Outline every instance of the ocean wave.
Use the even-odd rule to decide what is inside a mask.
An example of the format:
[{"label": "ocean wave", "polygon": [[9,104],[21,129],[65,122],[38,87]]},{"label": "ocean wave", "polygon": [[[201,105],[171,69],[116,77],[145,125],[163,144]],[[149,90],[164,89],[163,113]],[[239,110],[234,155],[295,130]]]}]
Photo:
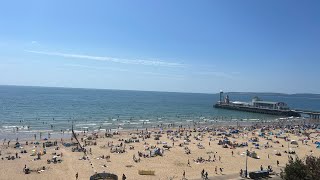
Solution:
[{"label": "ocean wave", "polygon": [[77,127],[86,126],[96,126],[98,124],[92,123],[89,123],[85,124],[78,124],[74,125]]},{"label": "ocean wave", "polygon": [[148,119],[144,120],[143,119],[138,121],[143,122],[148,122],[149,120]]},{"label": "ocean wave", "polygon": [[5,126],[7,125],[3,126],[1,126],[5,129],[11,129],[15,128],[16,130],[16,128],[21,129],[28,129],[28,126],[23,126],[11,125]]},{"label": "ocean wave", "polygon": [[55,131],[51,130],[30,130],[28,131],[18,131],[18,133],[46,133],[50,132],[50,133]]}]

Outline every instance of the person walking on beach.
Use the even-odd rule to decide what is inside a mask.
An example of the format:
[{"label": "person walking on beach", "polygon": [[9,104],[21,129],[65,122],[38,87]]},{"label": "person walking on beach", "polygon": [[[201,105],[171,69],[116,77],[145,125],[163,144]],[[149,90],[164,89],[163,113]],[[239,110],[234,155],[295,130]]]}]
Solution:
[{"label": "person walking on beach", "polygon": [[277,166],[279,166],[279,160],[277,160]]},{"label": "person walking on beach", "polygon": [[205,177],[204,176],[204,171],[205,173],[204,168],[201,173],[201,178]]},{"label": "person walking on beach", "polygon": [[123,173],[122,180],[126,180],[126,178],[125,173],[124,175]]},{"label": "person walking on beach", "polygon": [[185,178],[185,170],[183,173],[183,178]]},{"label": "person walking on beach", "polygon": [[262,172],[263,170],[263,166],[261,164],[260,169]]},{"label": "person walking on beach", "polygon": [[215,168],[215,172],[217,175],[217,165]]},{"label": "person walking on beach", "polygon": [[75,176],[76,178],[76,180],[78,180],[78,171]]},{"label": "person walking on beach", "polygon": [[205,175],[205,179],[208,179],[208,172],[206,172]]}]

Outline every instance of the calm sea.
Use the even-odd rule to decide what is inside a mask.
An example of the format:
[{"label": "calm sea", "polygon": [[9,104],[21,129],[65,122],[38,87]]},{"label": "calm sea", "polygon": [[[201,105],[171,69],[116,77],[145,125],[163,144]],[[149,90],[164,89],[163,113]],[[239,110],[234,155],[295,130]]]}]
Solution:
[{"label": "calm sea", "polygon": [[[212,122],[219,121],[226,121],[238,119],[253,119],[268,120],[277,118],[273,116],[242,112],[218,109],[214,109],[213,105],[219,98],[218,94],[177,93],[167,92],[157,92],[114,90],[81,89],[61,88],[31,87],[7,86],[0,86],[0,132],[5,133],[23,133],[44,131],[59,132],[62,130],[70,129],[73,121],[76,130],[90,129],[88,130],[121,128],[126,129],[133,128],[152,127],[157,125],[170,123],[183,124],[202,121]],[[265,100],[272,101],[284,101],[292,108],[303,109],[320,110],[320,95],[261,95],[260,93],[259,97]],[[247,93],[241,94],[230,94],[232,100],[249,101],[257,94],[251,93]]]}]

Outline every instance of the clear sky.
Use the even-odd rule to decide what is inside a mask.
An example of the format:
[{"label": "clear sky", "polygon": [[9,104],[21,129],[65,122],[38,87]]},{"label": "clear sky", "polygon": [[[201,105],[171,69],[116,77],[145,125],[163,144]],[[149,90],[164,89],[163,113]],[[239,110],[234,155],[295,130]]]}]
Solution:
[{"label": "clear sky", "polygon": [[93,88],[165,91],[216,93],[220,91],[279,92],[290,93],[320,93],[320,1],[280,0],[206,1],[164,0],[149,1],[115,0],[95,0],[89,1],[75,0],[17,1],[0,1],[0,85],[24,85]]}]

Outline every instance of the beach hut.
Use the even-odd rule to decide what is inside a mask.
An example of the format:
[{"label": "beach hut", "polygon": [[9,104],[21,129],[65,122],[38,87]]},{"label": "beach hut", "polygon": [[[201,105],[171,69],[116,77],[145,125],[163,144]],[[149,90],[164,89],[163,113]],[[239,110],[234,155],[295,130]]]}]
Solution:
[{"label": "beach hut", "polygon": [[274,154],[277,156],[281,156],[281,152],[278,150],[274,150]]},{"label": "beach hut", "polygon": [[108,173],[97,173],[93,175],[90,177],[90,180],[118,180],[118,176],[114,174]]},{"label": "beach hut", "polygon": [[33,149],[31,154],[29,155],[32,156],[36,156],[37,153],[35,149]]},{"label": "beach hut", "polygon": [[255,159],[260,159],[260,158],[255,151],[253,151],[249,153],[249,156]]},{"label": "beach hut", "polygon": [[298,142],[294,140],[291,140],[291,144],[294,145],[298,145]]},{"label": "beach hut", "polygon": [[15,148],[20,148],[21,146],[19,142],[17,142],[14,147]]},{"label": "beach hut", "polygon": [[236,134],[239,133],[239,130],[232,130],[231,132],[232,134]]}]

